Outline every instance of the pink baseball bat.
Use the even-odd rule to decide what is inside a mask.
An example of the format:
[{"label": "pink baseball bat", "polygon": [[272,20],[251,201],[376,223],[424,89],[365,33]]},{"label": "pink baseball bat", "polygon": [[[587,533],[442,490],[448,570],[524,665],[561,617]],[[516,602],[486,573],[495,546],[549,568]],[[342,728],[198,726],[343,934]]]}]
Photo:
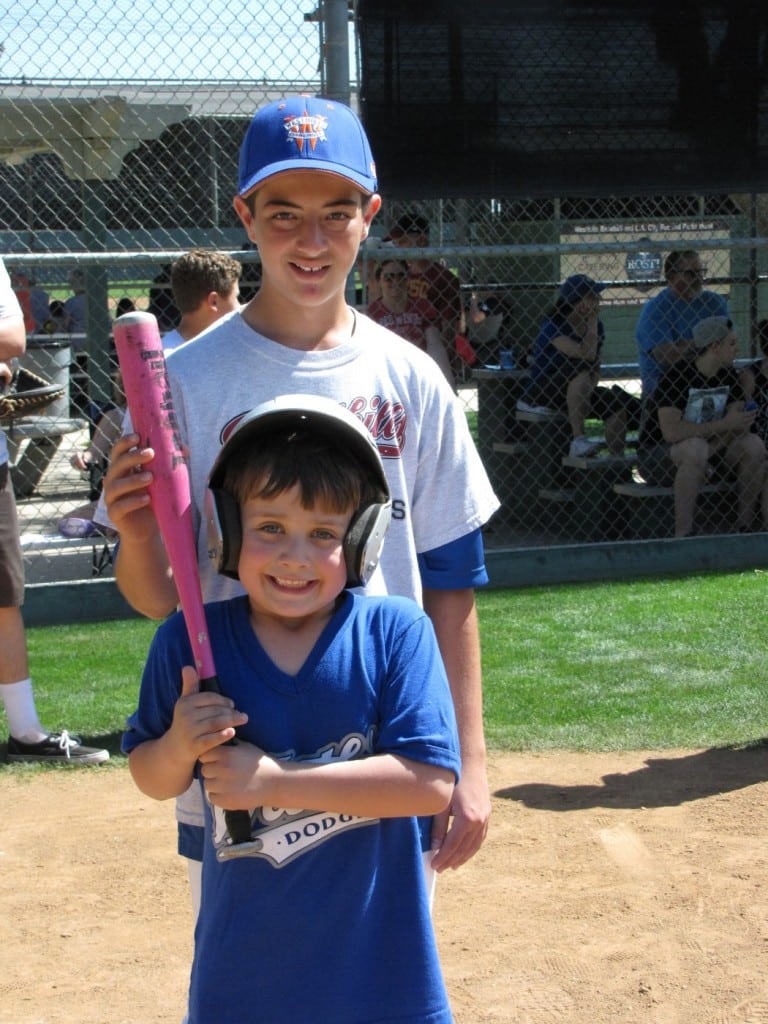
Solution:
[{"label": "pink baseball bat", "polygon": [[217,677],[205,619],[194,538],[189,477],[176,420],[157,320],[151,313],[133,312],[119,317],[114,323],[114,339],[133,430],[139,435],[141,447],[151,447],[155,453],[150,467],[154,478],[148,488],[151,501],[173,573],[201,684]]},{"label": "pink baseball bat", "polygon": [[[140,437],[140,446],[153,448],[154,456],[149,466],[154,477],[148,488],[153,509],[172,570],[202,690],[221,692],[214,661],[205,617],[194,536],[189,475],[178,429],[159,330],[155,316],[144,312],[132,312],[117,318],[114,324],[114,340],[133,429]],[[234,843],[249,842],[251,837],[250,816],[246,811],[230,811],[226,813],[227,828]]]}]

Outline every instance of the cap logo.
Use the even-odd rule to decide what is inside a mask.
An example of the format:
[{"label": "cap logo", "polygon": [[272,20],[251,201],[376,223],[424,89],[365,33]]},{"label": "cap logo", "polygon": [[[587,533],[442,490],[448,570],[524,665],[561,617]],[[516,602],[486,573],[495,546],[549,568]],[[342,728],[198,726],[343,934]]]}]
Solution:
[{"label": "cap logo", "polygon": [[327,141],[326,131],[328,124],[328,118],[322,115],[311,115],[305,110],[302,115],[286,117],[284,121],[288,142],[293,141],[302,155],[306,144],[313,152],[319,140],[323,142]]}]

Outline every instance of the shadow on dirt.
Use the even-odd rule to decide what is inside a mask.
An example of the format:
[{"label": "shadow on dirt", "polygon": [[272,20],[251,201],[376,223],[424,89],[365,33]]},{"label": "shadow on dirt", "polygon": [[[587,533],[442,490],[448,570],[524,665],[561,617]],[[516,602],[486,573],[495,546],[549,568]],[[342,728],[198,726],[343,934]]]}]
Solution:
[{"label": "shadow on dirt", "polygon": [[496,790],[494,795],[503,799],[516,800],[531,808],[552,811],[567,811],[596,807],[631,808],[676,806],[683,803],[745,788],[768,780],[768,737],[746,745],[718,747],[680,756],[647,758],[643,768],[629,772],[604,775],[600,785],[559,785],[548,783],[528,783]]}]

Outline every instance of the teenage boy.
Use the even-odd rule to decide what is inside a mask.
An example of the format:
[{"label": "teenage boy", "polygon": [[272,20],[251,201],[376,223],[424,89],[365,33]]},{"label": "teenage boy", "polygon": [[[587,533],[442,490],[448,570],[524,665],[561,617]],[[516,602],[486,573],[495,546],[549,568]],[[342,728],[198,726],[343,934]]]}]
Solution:
[{"label": "teenage boy", "polygon": [[[145,794],[161,800],[183,793],[198,773],[207,799],[202,908],[196,929],[188,1024],[239,1024],[254,1017],[275,1024],[324,1019],[335,1023],[420,1021],[448,1024],[453,1020],[441,974],[422,867],[417,817],[447,808],[460,763],[451,696],[430,621],[416,603],[399,597],[365,597],[346,589],[363,583],[374,567],[390,514],[388,486],[376,444],[360,420],[331,400],[299,395],[267,402],[242,419],[219,452],[210,480],[220,534],[213,546],[219,570],[239,578],[246,594],[206,606],[207,624],[223,694],[200,693],[181,613],[159,627],[146,665],[137,712],[130,718],[124,742],[134,780]],[[229,834],[224,808],[250,817],[251,839],[237,845]],[[331,936],[332,956],[323,955]]]},{"label": "teenage boy", "polygon": [[[242,310],[170,355],[167,366],[180,430],[189,451],[192,497],[198,524],[198,553],[204,597],[209,601],[233,594],[232,585],[208,567],[207,538],[202,509],[208,471],[220,445],[249,408],[277,395],[301,392],[330,397],[354,413],[367,426],[383,458],[393,504],[393,521],[379,569],[370,584],[370,592],[399,594],[420,600],[433,622],[455,702],[462,753],[462,775],[448,812],[435,817],[432,834],[435,870],[458,867],[477,852],[486,834],[490,808],[485,762],[479,642],[474,587],[487,583],[481,529],[499,505],[470,436],[464,412],[431,357],[346,305],[345,282],[381,204],[371,152],[363,127],[349,108],[335,101],[303,96],[278,101],[256,112],[242,144],[235,208],[262,261],[260,290]],[[176,607],[177,595],[149,501],[152,449],[136,449],[137,435],[128,435],[116,445],[103,492],[110,520],[121,536],[115,574],[125,598],[142,613],[161,619]],[[180,849],[194,857],[195,832],[185,830]],[[184,818],[192,827],[201,825],[199,811]]]}]

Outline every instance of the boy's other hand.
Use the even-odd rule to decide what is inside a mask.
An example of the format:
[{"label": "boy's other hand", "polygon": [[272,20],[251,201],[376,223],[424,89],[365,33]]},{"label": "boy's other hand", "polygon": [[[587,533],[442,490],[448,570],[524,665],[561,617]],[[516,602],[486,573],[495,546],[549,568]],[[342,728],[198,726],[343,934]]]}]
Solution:
[{"label": "boy's other hand", "polygon": [[213,747],[200,757],[201,769],[207,796],[211,803],[227,810],[251,810],[257,806],[273,804],[276,798],[275,786],[282,775],[281,765],[257,746],[239,740],[235,745]]}]

